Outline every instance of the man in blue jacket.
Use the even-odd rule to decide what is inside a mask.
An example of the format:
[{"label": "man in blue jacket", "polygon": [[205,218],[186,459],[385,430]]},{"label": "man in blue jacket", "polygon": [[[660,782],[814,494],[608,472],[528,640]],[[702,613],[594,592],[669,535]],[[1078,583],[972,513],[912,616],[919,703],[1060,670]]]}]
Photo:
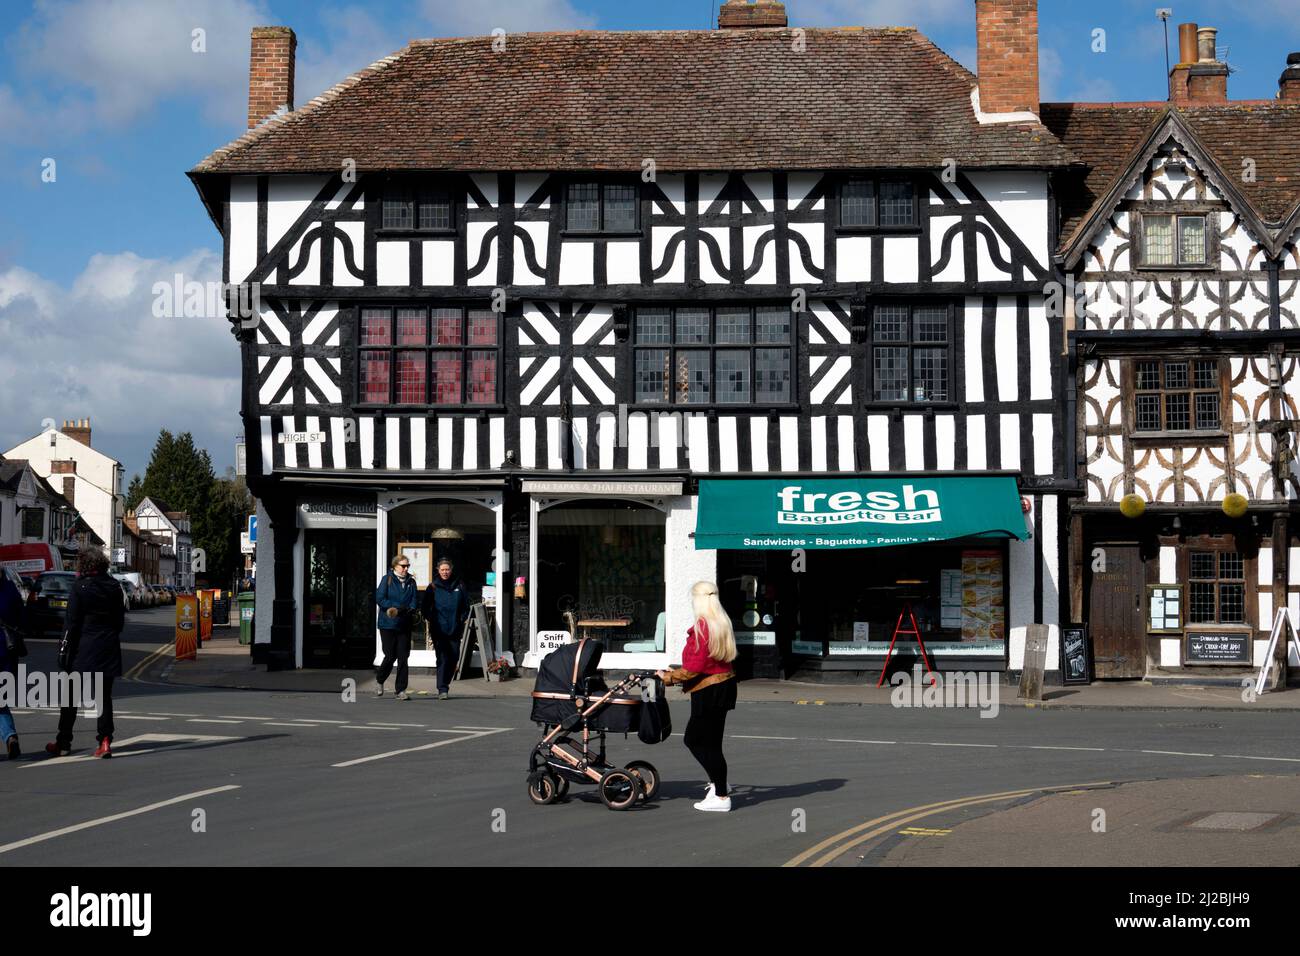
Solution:
[{"label": "man in blue jacket", "polygon": [[453,564],[448,558],[441,558],[437,566],[437,575],[425,592],[422,609],[429,626],[437,655],[437,686],[439,699],[448,699],[450,682],[460,655],[460,643],[463,626],[469,614],[468,593],[462,581],[453,577]]},{"label": "man in blue jacket", "polygon": [[383,687],[396,659],[397,667],[395,688],[397,700],[407,700],[408,668],[414,613],[419,603],[419,592],[414,579],[409,572],[410,563],[408,557],[399,554],[392,560],[390,572],[380,581],[375,593],[375,600],[378,610],[377,619],[383,650],[383,660],[376,672],[376,696],[383,696]]}]

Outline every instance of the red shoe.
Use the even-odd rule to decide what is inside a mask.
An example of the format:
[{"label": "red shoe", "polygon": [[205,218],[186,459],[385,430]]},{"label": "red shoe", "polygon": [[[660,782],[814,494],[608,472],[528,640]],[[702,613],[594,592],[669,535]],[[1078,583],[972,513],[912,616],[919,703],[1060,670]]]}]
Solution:
[{"label": "red shoe", "polygon": [[110,748],[111,738],[105,737],[100,741],[97,749],[93,755],[97,758],[111,758],[112,754]]},{"label": "red shoe", "polygon": [[45,747],[45,752],[52,757],[61,757],[70,755],[70,749],[61,748],[57,742],[50,742]]}]

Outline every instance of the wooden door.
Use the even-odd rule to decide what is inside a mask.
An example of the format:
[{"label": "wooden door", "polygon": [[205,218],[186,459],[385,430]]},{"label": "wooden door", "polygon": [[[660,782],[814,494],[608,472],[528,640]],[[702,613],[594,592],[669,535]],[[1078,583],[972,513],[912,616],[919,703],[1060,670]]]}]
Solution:
[{"label": "wooden door", "polygon": [[1145,571],[1138,546],[1131,544],[1099,544],[1104,553],[1104,570],[1099,568],[1092,573],[1089,607],[1089,624],[1092,637],[1096,677],[1100,679],[1115,678],[1142,678],[1146,670],[1146,648],[1145,625],[1143,614]]}]

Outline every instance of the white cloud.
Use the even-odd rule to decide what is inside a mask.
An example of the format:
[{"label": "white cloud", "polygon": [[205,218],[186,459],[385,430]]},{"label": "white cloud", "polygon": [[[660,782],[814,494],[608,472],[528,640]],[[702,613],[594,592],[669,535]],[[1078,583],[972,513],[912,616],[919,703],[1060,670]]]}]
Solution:
[{"label": "white cloud", "polygon": [[10,447],[38,432],[42,419],[92,418],[95,447],[125,463],[129,473],[142,471],[159,428],[192,432],[200,445],[209,449],[220,472],[233,457],[234,435],[240,430],[240,368],[238,347],[224,318],[161,318],[153,316],[154,282],[171,282],[176,273],[196,282],[219,282],[221,259],[215,251],[199,250],[172,260],[149,260],[129,252],[93,255],[82,272],[67,287],[17,266],[0,272],[0,408],[7,409],[0,421],[0,448]]},{"label": "white cloud", "polygon": [[487,35],[498,27],[510,32],[549,31],[593,28],[596,24],[596,17],[578,10],[569,0],[422,0],[421,7],[425,16],[438,35],[459,36]]},{"label": "white cloud", "polygon": [[296,57],[295,105],[301,106],[316,96],[377,60],[401,49],[412,38],[391,33],[361,7],[318,8],[319,20],[326,38],[324,43],[300,35]]}]

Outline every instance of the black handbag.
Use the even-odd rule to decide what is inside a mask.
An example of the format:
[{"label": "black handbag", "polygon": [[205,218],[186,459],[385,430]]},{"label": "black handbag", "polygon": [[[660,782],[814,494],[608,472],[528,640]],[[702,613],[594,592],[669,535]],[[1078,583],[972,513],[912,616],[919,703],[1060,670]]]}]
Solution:
[{"label": "black handbag", "polygon": [[62,671],[67,672],[71,670],[72,660],[72,650],[69,633],[65,631],[59,646],[57,660],[58,668]]},{"label": "black handbag", "polygon": [[21,633],[10,627],[4,627],[6,655],[16,660],[20,660],[28,656],[28,650]]},{"label": "black handbag", "polygon": [[670,712],[664,693],[664,686],[660,678],[654,677],[652,684],[644,688],[638,731],[639,740],[647,744],[655,744],[665,741],[671,736],[672,730]]}]

